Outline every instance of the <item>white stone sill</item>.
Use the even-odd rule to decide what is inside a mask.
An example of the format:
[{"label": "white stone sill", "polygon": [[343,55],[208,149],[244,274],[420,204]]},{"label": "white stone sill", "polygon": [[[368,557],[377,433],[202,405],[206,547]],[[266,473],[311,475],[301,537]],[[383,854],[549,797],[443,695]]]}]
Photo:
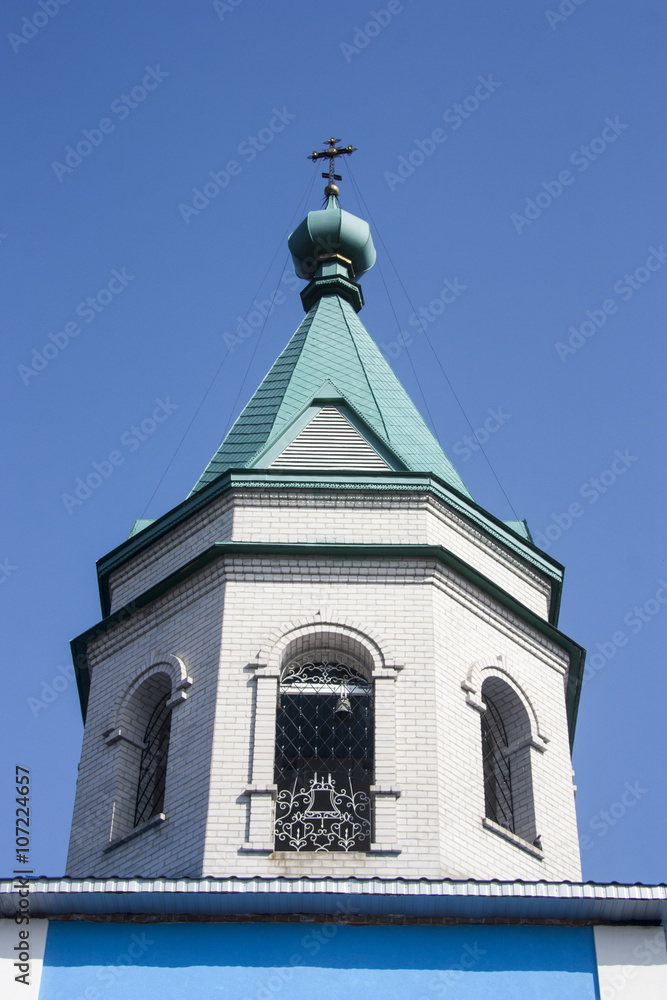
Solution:
[{"label": "white stone sill", "polygon": [[148,830],[154,828],[166,821],[167,816],[163,813],[159,813],[150,820],[135,829],[130,833],[111,842],[105,847],[103,853],[107,853],[139,836]]},{"label": "white stone sill", "polygon": [[482,819],[483,827],[499,836],[523,850],[540,861],[544,860],[544,853],[529,842],[508,830],[486,817]]}]

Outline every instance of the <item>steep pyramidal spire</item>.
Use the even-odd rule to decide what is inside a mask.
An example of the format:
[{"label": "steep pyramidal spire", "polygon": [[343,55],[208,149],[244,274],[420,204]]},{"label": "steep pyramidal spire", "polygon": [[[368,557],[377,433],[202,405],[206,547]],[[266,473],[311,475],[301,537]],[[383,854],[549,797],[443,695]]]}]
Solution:
[{"label": "steep pyramidal spire", "polygon": [[[290,236],[288,241],[297,276],[309,282],[300,294],[307,315],[238,418],[193,489],[195,494],[230,468],[291,468],[408,471],[432,473],[469,498],[467,489],[358,316],[364,302],[358,279],[375,264],[376,254],[367,222],[341,209],[332,165],[327,175],[326,208],[310,212]],[[329,149],[310,158],[328,155],[330,164],[335,163],[334,156],[354,149],[338,150],[333,139]]]}]

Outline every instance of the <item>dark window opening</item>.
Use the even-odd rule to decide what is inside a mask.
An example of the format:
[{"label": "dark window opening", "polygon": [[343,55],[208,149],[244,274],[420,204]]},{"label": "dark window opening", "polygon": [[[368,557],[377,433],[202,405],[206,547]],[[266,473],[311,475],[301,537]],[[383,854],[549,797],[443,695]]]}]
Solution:
[{"label": "dark window opening", "polygon": [[292,662],[285,671],[280,688],[276,732],[275,781],[277,787],[275,830],[275,849],[283,851],[367,851],[371,842],[371,812],[370,789],[373,779],[373,709],[372,686],[360,671],[340,661],[307,661]]},{"label": "dark window opening", "polygon": [[501,715],[491,699],[486,694],[484,698],[487,708],[481,719],[483,758],[485,802],[486,817],[512,832],[516,832],[515,826],[512,784],[512,767],[507,753],[508,745],[507,735]]},{"label": "dark window opening", "polygon": [[163,812],[167,762],[170,735],[171,711],[167,706],[170,695],[166,695],[156,706],[148,722],[144,736],[144,747],[141,756],[134,820],[135,827]]}]

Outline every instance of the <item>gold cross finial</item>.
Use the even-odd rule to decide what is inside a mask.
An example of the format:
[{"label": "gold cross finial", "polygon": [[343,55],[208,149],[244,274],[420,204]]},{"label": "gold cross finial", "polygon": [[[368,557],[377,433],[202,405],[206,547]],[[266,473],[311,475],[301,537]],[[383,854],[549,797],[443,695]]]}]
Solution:
[{"label": "gold cross finial", "polygon": [[322,177],[328,179],[328,183],[325,189],[326,196],[339,194],[339,188],[334,182],[342,179],[341,176],[335,173],[335,163],[336,157],[343,155],[349,155],[357,149],[349,145],[346,147],[340,147],[336,145],[341,141],[332,137],[324,144],[328,147],[321,151],[315,151],[307,157],[315,162],[319,159],[325,157],[329,159],[329,168],[328,172],[323,172]]}]

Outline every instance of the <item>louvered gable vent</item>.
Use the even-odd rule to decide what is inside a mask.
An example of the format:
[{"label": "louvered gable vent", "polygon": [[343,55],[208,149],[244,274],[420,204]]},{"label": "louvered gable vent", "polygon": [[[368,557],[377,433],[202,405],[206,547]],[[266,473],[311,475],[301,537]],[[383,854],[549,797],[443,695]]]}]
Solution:
[{"label": "louvered gable vent", "polygon": [[335,406],[323,406],[287,447],[271,464],[271,468],[293,468],[385,470],[391,468]]}]

